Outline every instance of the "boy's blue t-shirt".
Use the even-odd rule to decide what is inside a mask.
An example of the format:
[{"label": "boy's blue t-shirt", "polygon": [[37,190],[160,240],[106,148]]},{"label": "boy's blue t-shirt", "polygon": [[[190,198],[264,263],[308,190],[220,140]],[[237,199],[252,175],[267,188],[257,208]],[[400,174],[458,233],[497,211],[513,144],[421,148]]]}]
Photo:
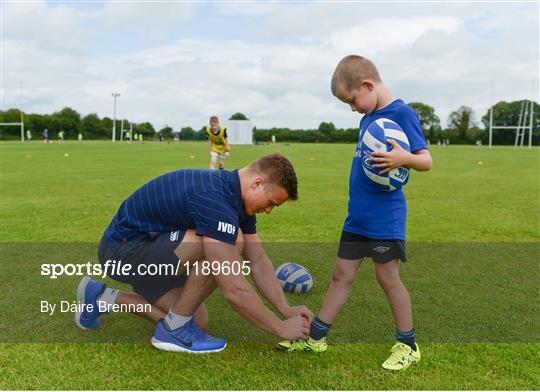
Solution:
[{"label": "boy's blue t-shirt", "polygon": [[364,115],[360,122],[360,129],[358,141],[350,172],[348,213],[343,227],[344,231],[365,236],[374,239],[391,240],[389,239],[405,240],[406,212],[406,203],[402,189],[391,191],[382,191],[367,177],[362,168],[362,160],[359,151],[360,142],[365,131],[372,122],[380,118],[387,118],[399,124],[406,134],[410,143],[411,153],[428,147],[422,132],[419,119],[415,111],[401,100],[397,99],[387,106],[368,115]]}]

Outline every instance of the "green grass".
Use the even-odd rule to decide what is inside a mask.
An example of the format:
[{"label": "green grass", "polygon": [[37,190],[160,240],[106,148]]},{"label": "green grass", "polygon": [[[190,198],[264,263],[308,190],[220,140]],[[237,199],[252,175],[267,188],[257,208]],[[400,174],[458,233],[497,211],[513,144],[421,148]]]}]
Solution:
[{"label": "green grass", "polygon": [[[99,142],[55,144],[1,143],[1,189],[0,334],[1,338],[0,381],[1,389],[540,389],[540,379],[535,364],[539,363],[540,313],[538,297],[539,265],[539,149],[487,148],[456,146],[431,148],[435,166],[430,173],[414,173],[405,190],[408,202],[408,235],[410,263],[402,266],[402,277],[411,293],[423,359],[417,366],[401,374],[389,374],[379,369],[392,342],[392,320],[385,298],[373,277],[371,262],[362,266],[351,300],[332,328],[332,346],[325,355],[287,355],[273,350],[274,339],[246,323],[215,293],[209,300],[212,333],[229,339],[229,347],[222,353],[210,356],[189,356],[158,352],[147,343],[152,333],[152,325],[131,315],[106,316],[102,329],[86,333],[75,327],[70,314],[39,314],[39,300],[72,300],[77,277],[65,277],[53,281],[39,275],[39,264],[56,262],[81,263],[95,259],[95,245],[121,202],[137,187],[163,172],[190,167],[207,167],[206,143],[128,145]],[[307,296],[288,296],[292,304],[304,303],[317,310],[327,287],[347,204],[348,173],[354,145],[280,144],[273,146],[235,146],[227,167],[240,167],[268,152],[279,151],[292,159],[299,177],[300,199],[258,218],[258,229],[275,264],[290,259],[304,264],[314,273],[315,287]]]}]

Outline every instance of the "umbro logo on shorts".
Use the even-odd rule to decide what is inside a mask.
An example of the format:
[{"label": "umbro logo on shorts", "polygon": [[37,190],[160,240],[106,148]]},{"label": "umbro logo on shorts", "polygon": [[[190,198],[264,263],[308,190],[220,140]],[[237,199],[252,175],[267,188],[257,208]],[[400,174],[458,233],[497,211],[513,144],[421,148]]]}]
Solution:
[{"label": "umbro logo on shorts", "polygon": [[373,251],[374,251],[381,254],[384,253],[390,249],[390,247],[379,246],[373,249]]},{"label": "umbro logo on shorts", "polygon": [[180,231],[172,231],[170,234],[170,241],[173,242],[178,240],[179,232]]}]

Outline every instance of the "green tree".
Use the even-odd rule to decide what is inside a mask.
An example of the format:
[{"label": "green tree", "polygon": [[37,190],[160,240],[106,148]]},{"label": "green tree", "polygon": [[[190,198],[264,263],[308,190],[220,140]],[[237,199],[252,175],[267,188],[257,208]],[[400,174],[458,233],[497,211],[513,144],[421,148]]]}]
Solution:
[{"label": "green tree", "polygon": [[39,139],[43,130],[49,126],[47,119],[48,116],[44,115],[36,114],[28,114],[24,116],[25,125],[25,129],[31,130],[34,139]]},{"label": "green tree", "polygon": [[172,139],[173,137],[173,132],[174,134],[173,128],[169,126],[166,126],[160,130],[159,131],[158,133],[162,135],[163,138],[168,139]]},{"label": "green tree", "polygon": [[234,114],[228,119],[231,120],[250,120],[242,113],[238,112]]},{"label": "green tree", "polygon": [[143,135],[144,138],[150,138],[154,137],[156,133],[154,128],[152,124],[148,122],[138,124],[134,124],[133,131],[134,133],[138,133]]},{"label": "green tree", "polygon": [[321,122],[321,123],[318,128],[318,130],[321,136],[322,142],[329,142],[334,141],[335,133],[336,133],[336,129],[335,125],[331,122],[327,123],[328,122]]},{"label": "green tree", "polygon": [[474,119],[474,113],[472,109],[466,106],[462,106],[450,114],[448,119],[449,127],[448,132],[452,143],[467,143],[467,138],[468,130],[475,126]]},{"label": "green tree", "polygon": [[[106,134],[106,138],[112,138],[112,135],[113,121],[111,118],[106,116],[101,121],[103,129],[105,129]],[[119,130],[120,124],[118,121],[116,124],[116,131],[118,132]],[[120,134],[117,132],[117,136]]]},{"label": "green tree", "polygon": [[181,140],[196,140],[197,134],[195,130],[193,128],[189,127],[182,127],[180,131],[179,136]]},{"label": "green tree", "polygon": [[100,119],[97,114],[91,113],[84,117],[81,121],[81,125],[80,130],[83,134],[85,138],[93,139],[104,138],[108,137],[110,134],[105,127],[104,123]]},{"label": "green tree", "polygon": [[81,124],[81,118],[80,114],[76,111],[68,107],[66,107],[61,110],[52,114],[51,117],[54,123],[57,132],[61,130],[65,131],[66,137],[75,137],[79,132]]},{"label": "green tree", "polygon": [[439,139],[441,130],[440,119],[435,113],[435,109],[432,107],[426,104],[418,102],[414,102],[407,104],[414,109],[417,114],[419,118],[424,136],[432,142],[435,142]]}]

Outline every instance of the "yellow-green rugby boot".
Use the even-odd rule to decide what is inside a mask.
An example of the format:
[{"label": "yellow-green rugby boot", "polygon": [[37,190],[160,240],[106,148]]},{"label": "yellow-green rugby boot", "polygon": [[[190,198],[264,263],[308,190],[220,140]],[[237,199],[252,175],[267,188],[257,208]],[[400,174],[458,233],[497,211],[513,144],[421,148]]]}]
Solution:
[{"label": "yellow-green rugby boot", "polygon": [[282,341],[277,344],[278,349],[288,352],[301,351],[323,352],[327,350],[328,346],[326,341],[326,337],[323,337],[319,340],[315,340],[310,337],[306,340],[289,341],[289,340]]},{"label": "yellow-green rugby boot", "polygon": [[416,352],[409,346],[401,342],[397,342],[391,349],[391,354],[387,360],[382,364],[382,367],[387,370],[394,371],[399,371],[407,369],[411,364],[418,362],[421,358],[421,356],[418,344],[416,344]]}]

